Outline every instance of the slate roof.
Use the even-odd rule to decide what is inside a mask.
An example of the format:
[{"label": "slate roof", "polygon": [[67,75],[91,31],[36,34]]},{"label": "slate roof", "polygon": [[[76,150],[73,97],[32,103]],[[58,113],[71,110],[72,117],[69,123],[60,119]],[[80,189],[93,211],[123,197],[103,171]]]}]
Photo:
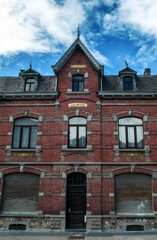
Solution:
[{"label": "slate roof", "polygon": [[[157,91],[157,75],[138,75],[136,78],[136,82],[137,90],[133,91],[127,91],[130,92],[142,92],[144,93]],[[102,91],[107,92],[122,92],[121,88],[120,87],[120,78],[116,75],[113,75],[109,76],[104,76],[102,82]]]},{"label": "slate roof", "polygon": [[[97,62],[97,61],[81,41],[78,35],[78,37],[70,47],[60,59],[52,68],[56,75],[60,71],[72,56],[78,48],[80,49],[95,69],[99,72],[101,72],[102,80],[100,89],[96,94],[102,99],[127,98],[129,99],[134,98],[152,98],[152,96],[157,99],[157,75],[137,75],[135,71],[128,67],[128,64],[126,64],[126,68],[122,69],[117,75],[103,75],[104,67]],[[0,98],[11,99],[15,98],[20,99],[40,99],[41,97],[47,99],[54,99],[59,96],[59,92],[57,88],[57,76],[42,76],[36,71],[32,69],[32,64],[30,64],[30,68],[27,70],[21,70],[21,71],[18,77],[0,77]],[[126,75],[127,76],[131,75],[136,83],[136,89],[132,91],[122,91],[122,77]],[[38,81],[38,86],[36,91],[30,92],[24,91],[25,85],[25,79],[33,77]],[[145,69],[148,70],[146,74],[151,72],[150,69]]]},{"label": "slate roof", "polygon": [[[0,77],[0,93],[17,92],[24,92],[24,86],[25,82],[23,78],[21,77]],[[56,92],[57,80],[55,76],[42,76],[44,77],[40,77],[40,79],[38,81],[38,87],[37,92]]]},{"label": "slate roof", "polygon": [[36,91],[29,91],[31,92],[24,91],[25,85],[25,80],[24,78],[20,76],[21,77],[0,77],[0,99],[12,100],[19,99],[17,100],[32,99],[55,99],[59,96],[59,92],[57,90],[57,78],[54,76],[44,76],[39,78],[38,81],[38,86]]}]

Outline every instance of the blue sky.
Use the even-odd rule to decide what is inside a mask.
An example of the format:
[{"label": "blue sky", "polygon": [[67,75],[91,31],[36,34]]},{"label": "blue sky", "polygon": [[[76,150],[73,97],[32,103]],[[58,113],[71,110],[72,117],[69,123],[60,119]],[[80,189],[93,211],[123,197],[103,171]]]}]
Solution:
[{"label": "blue sky", "polygon": [[27,70],[31,60],[34,69],[40,72],[41,75],[54,75],[51,66],[55,64],[77,37],[77,28],[79,23],[80,28],[81,40],[91,52],[100,64],[104,65],[104,73],[107,75],[117,75],[119,70],[125,68],[125,60],[127,60],[129,67],[135,70],[139,74],[143,74],[145,68],[151,68],[152,75],[157,73],[157,0],[78,0],[0,0],[0,7],[1,11],[0,18],[0,76],[17,76],[21,68]]}]

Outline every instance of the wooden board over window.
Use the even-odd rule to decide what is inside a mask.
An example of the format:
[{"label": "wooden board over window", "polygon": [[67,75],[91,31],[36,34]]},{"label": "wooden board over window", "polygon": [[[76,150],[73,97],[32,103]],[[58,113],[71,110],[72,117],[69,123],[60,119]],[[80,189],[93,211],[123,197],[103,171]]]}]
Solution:
[{"label": "wooden board over window", "polygon": [[152,212],[152,189],[151,178],[149,175],[143,174],[133,173],[129,173],[127,174],[122,174],[115,177],[115,182],[116,202],[116,214],[121,215],[140,215],[151,214]]},{"label": "wooden board over window", "polygon": [[32,174],[28,173],[11,173],[13,174],[9,174],[4,177],[4,183],[2,199],[2,212],[31,212],[36,211],[38,210],[38,206],[39,186],[39,176],[37,175]]}]

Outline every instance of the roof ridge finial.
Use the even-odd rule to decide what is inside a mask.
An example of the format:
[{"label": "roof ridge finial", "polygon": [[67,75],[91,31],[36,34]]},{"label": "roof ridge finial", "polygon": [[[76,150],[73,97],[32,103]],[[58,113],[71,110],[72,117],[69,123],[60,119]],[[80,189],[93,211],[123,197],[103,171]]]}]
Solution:
[{"label": "roof ridge finial", "polygon": [[126,59],[125,62],[127,68],[128,66],[127,60]]},{"label": "roof ridge finial", "polygon": [[30,61],[30,69],[32,69],[32,61]]},{"label": "roof ridge finial", "polygon": [[77,37],[79,38],[80,36],[79,24],[78,25],[78,29],[77,27],[78,31]]}]

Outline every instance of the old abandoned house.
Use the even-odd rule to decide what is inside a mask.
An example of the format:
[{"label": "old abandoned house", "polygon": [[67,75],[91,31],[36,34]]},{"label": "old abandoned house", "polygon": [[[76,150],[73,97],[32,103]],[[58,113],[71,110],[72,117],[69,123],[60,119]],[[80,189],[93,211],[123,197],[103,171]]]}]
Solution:
[{"label": "old abandoned house", "polygon": [[151,75],[150,69],[146,69],[143,75],[139,75],[133,70],[127,66],[115,76],[104,76],[104,67],[100,65],[81,41],[79,36],[61,58],[52,68],[56,76],[42,76],[30,67],[27,71],[21,70],[18,77],[0,77],[0,178],[1,196],[0,229],[59,229],[63,231],[67,229],[83,229],[87,231],[98,230],[102,231],[127,230],[143,230],[157,228],[156,216],[157,212],[157,76]]}]

